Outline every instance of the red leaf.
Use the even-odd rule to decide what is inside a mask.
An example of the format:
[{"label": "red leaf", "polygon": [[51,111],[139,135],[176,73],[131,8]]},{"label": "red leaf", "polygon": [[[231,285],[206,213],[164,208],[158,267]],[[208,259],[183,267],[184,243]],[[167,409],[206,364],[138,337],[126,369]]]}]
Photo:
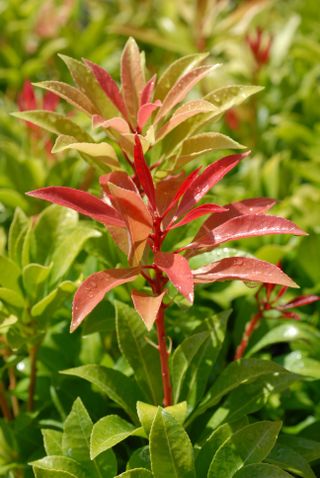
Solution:
[{"label": "red leaf", "polygon": [[116,83],[108,72],[98,65],[94,63],[89,60],[84,60],[85,64],[89,67],[103,90],[105,93],[125,119],[127,119],[127,113],[123,98]]},{"label": "red leaf", "polygon": [[59,102],[59,98],[57,95],[50,91],[48,91],[44,94],[43,99],[43,109],[49,111],[55,111]]},{"label": "red leaf", "polygon": [[188,189],[197,176],[201,168],[202,167],[199,167],[188,176],[182,183],[174,196],[171,201],[162,215],[164,216],[176,205],[179,200]]},{"label": "red leaf", "polygon": [[122,284],[135,280],[139,273],[139,268],[132,268],[128,269],[111,269],[92,274],[83,282],[75,294],[73,302],[72,319],[70,330],[72,333],[79,326],[86,317],[103,299],[106,293],[112,289]]},{"label": "red leaf", "polygon": [[169,211],[169,206],[181,184],[182,184],[185,178],[184,172],[180,172],[180,173],[172,176],[168,176],[164,178],[156,184],[156,202],[158,210],[160,215],[163,216]]},{"label": "red leaf", "polygon": [[283,310],[300,307],[306,305],[313,303],[320,300],[320,297],[315,295],[307,295],[303,296],[299,296],[285,304],[277,307],[278,309]]},{"label": "red leaf", "polygon": [[178,217],[191,208],[195,204],[216,184],[232,169],[240,162],[240,160],[249,155],[250,151],[244,153],[227,156],[217,161],[210,165],[194,180],[189,188],[184,195],[180,203],[176,216]]},{"label": "red leaf", "polygon": [[131,296],[134,306],[136,310],[144,322],[147,329],[149,331],[151,330],[156,318],[162,303],[162,300],[167,291],[162,292],[161,294],[156,296],[152,296],[133,290]]},{"label": "red leaf", "polygon": [[138,193],[137,187],[131,178],[128,174],[122,171],[116,171],[103,175],[99,177],[99,182],[102,188],[107,195],[111,194],[108,186],[109,183],[112,183],[124,189],[127,189]]},{"label": "red leaf", "polygon": [[193,302],[194,294],[193,278],[192,273],[187,260],[181,255],[167,252],[156,252],[154,261],[156,266],[161,270],[166,273],[168,277],[172,283],[177,289],[188,301]]},{"label": "red leaf", "polygon": [[153,180],[148,166],[145,161],[142,146],[138,135],[136,133],[135,137],[134,156],[134,160],[135,170],[140,183],[145,193],[149,200],[150,204],[154,211],[156,208],[155,192]]},{"label": "red leaf", "polygon": [[227,221],[232,218],[235,217],[248,214],[261,214],[267,211],[274,205],[276,201],[272,199],[266,198],[256,198],[252,199],[248,199],[234,203],[228,204],[224,206],[228,209],[226,212],[216,215],[214,214],[207,219],[202,225],[194,239],[194,242],[198,242],[201,237],[209,231],[207,230],[211,230]]},{"label": "red leaf", "polygon": [[125,189],[119,187],[109,182],[109,188],[111,192],[113,201],[116,205],[117,209],[121,212],[123,218],[127,226],[130,237],[130,246],[128,258],[130,264],[135,265],[139,264],[143,254],[149,234],[152,232],[152,219],[148,210],[140,196],[135,192]]},{"label": "red leaf", "polygon": [[150,102],[152,97],[157,76],[156,73],[146,84],[141,93],[141,95],[140,102],[141,106],[145,104]]},{"label": "red leaf", "polygon": [[210,204],[203,204],[196,208],[189,211],[183,219],[176,223],[172,225],[169,225],[168,229],[174,229],[178,227],[180,227],[198,218],[211,213],[221,213],[227,210],[225,208],[218,205],[209,203]]},{"label": "red leaf", "polygon": [[20,111],[31,110],[37,109],[37,105],[36,98],[32,84],[29,80],[25,80],[22,91],[19,96],[18,99],[18,104]]},{"label": "red leaf", "polygon": [[139,109],[137,117],[137,125],[140,130],[141,131],[149,119],[153,111],[160,107],[162,105],[161,104],[160,100],[156,100],[156,102],[152,103],[146,103],[142,105]]},{"label": "red leaf", "polygon": [[267,262],[253,258],[239,257],[229,257],[192,271],[195,283],[207,283],[226,280],[232,280],[236,279],[244,281],[251,281],[256,282],[277,284],[292,287],[299,287],[296,283],[280,269],[276,266]]},{"label": "red leaf", "polygon": [[233,240],[238,240],[243,238],[276,234],[283,234],[306,235],[306,233],[299,228],[293,223],[285,218],[274,216],[270,216],[259,214],[249,214],[232,218],[212,230],[208,230],[192,244],[195,246],[214,246]]},{"label": "red leaf", "polygon": [[118,212],[112,207],[108,205],[103,201],[87,192],[67,187],[58,187],[52,186],[25,193],[28,195],[36,198],[41,199],[66,207],[70,208],[93,219],[106,225],[112,225],[121,227],[125,227],[125,224]]}]

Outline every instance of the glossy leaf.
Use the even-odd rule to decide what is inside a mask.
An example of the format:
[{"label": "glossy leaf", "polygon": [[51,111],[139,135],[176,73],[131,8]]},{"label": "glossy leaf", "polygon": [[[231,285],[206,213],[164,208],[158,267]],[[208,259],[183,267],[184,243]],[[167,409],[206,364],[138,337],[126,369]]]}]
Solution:
[{"label": "glossy leaf", "polygon": [[[155,73],[149,80],[145,85],[141,93],[140,103],[141,105],[142,106],[146,104],[151,102],[153,95],[154,89],[156,82],[157,75]],[[161,104],[160,100],[158,100],[158,104]]]},{"label": "glossy leaf", "polygon": [[123,50],[121,58],[121,74],[122,92],[129,116],[133,126],[135,125],[135,119],[140,103],[140,95],[145,85],[144,74],[142,68],[140,54],[138,46],[133,38],[129,38]]},{"label": "glossy leaf", "polygon": [[[164,207],[160,208],[160,213],[163,209],[162,216],[165,216],[169,211],[175,207],[179,200],[188,189],[192,183],[199,174],[201,167],[199,167],[191,173],[184,179],[180,175],[176,178],[175,176],[171,177],[165,181],[160,182],[157,186],[157,204],[162,200],[164,203],[163,198],[164,194],[167,194],[168,198]],[[164,182],[164,189],[162,192],[161,186]],[[171,192],[168,193],[168,187]],[[175,192],[176,188],[178,190]]]},{"label": "glossy leaf", "polygon": [[277,284],[292,287],[298,287],[298,285],[278,267],[270,263],[253,258],[247,257],[229,257],[192,271],[195,283],[206,283],[224,280],[240,280],[253,282]]},{"label": "glossy leaf", "polygon": [[320,444],[318,441],[312,440],[301,436],[284,434],[279,437],[278,443],[291,448],[301,455],[308,462],[312,462],[320,458]]},{"label": "glossy leaf", "polygon": [[[150,431],[155,417],[158,411],[158,407],[153,405],[148,404],[141,402],[137,402],[137,412],[141,423],[144,429],[145,433],[149,436]],[[183,424],[187,414],[187,402],[181,402],[174,405],[166,407],[164,410],[172,416],[178,423]]]},{"label": "glossy leaf", "polygon": [[92,102],[98,112],[106,118],[109,118],[115,116],[117,111],[113,104],[105,94],[89,67],[88,67],[80,61],[74,59],[65,55],[58,55],[64,62],[68,68],[75,83],[80,89]]},{"label": "glossy leaf", "polygon": [[169,120],[162,127],[157,130],[156,135],[156,142],[162,140],[170,133],[176,128],[187,120],[201,113],[208,113],[213,112],[214,108],[212,104],[202,99],[191,101],[183,105],[177,109]]},{"label": "glossy leaf", "polygon": [[238,240],[243,238],[276,234],[283,234],[306,235],[306,233],[299,228],[293,223],[285,218],[274,216],[270,216],[259,214],[248,214],[232,218],[211,230],[208,230],[200,237],[196,240],[197,245],[209,246],[210,245],[214,246],[233,240]]},{"label": "glossy leaf", "polygon": [[87,474],[86,469],[83,467],[76,461],[71,458],[62,456],[56,456],[52,455],[30,463],[33,468],[34,473],[36,478],[86,478]]},{"label": "glossy leaf", "polygon": [[64,99],[69,103],[85,113],[91,115],[97,113],[97,111],[95,107],[86,95],[80,90],[66,83],[58,81],[44,81],[35,84],[35,86],[42,88],[55,94]]},{"label": "glossy leaf", "polygon": [[18,118],[32,123],[52,133],[66,135],[75,137],[79,141],[90,141],[91,137],[81,129],[78,125],[68,118],[60,114],[55,112],[51,112],[43,110],[33,110],[28,111],[12,113],[12,115]]},{"label": "glossy leaf", "polygon": [[300,296],[293,299],[287,303],[282,305],[278,306],[281,310],[291,309],[292,308],[296,308],[316,302],[320,300],[320,297],[315,295],[307,295],[303,296]]},{"label": "glossy leaf", "polygon": [[54,153],[62,152],[71,149],[90,156],[91,157],[96,158],[101,161],[102,164],[114,168],[119,169],[119,162],[115,151],[112,146],[105,142],[98,143],[78,142],[75,137],[70,136],[60,135],[57,139],[52,150],[53,154]]},{"label": "glossy leaf", "polygon": [[233,362],[228,365],[214,383],[195,412],[195,416],[199,415],[219,402],[223,396],[229,393],[240,385],[247,382],[256,380],[260,377],[282,372],[284,369],[280,366],[270,361],[254,359],[241,359],[243,360]]},{"label": "glossy leaf", "polygon": [[154,476],[149,470],[142,468],[136,468],[127,471],[121,474],[116,476],[115,478],[151,478]]},{"label": "glossy leaf", "polygon": [[143,255],[147,240],[152,231],[152,218],[140,195],[133,191],[121,188],[109,182],[109,187],[113,203],[115,204],[116,208],[121,214],[126,224],[130,239],[130,246],[128,256],[129,264],[135,266],[139,264]]},{"label": "glossy leaf", "polygon": [[64,423],[64,430],[61,442],[63,454],[79,462],[85,462],[90,460],[89,448],[90,442],[90,437],[93,425],[90,417],[80,398],[77,398],[73,404],[71,410]]},{"label": "glossy leaf", "polygon": [[210,465],[208,473],[208,478],[214,478],[217,476],[222,476],[226,478],[232,478],[238,470],[246,465],[258,463],[265,459],[270,452],[274,445],[281,427],[281,422],[275,422],[261,421],[256,423],[250,424],[236,432],[225,442],[221,446],[217,451]]},{"label": "glossy leaf", "polygon": [[70,331],[73,332],[82,322],[85,318],[103,299],[106,293],[112,289],[122,284],[135,280],[139,272],[139,268],[130,268],[128,269],[111,269],[94,273],[85,280],[78,289],[74,297],[73,303],[72,320]]},{"label": "glossy leaf", "polygon": [[188,72],[178,79],[171,89],[168,92],[163,100],[163,103],[156,116],[154,122],[155,123],[159,122],[171,109],[183,100],[193,87],[195,85],[202,79],[220,65],[215,65],[213,66],[199,66]]},{"label": "glossy leaf", "polygon": [[44,447],[47,455],[62,455],[62,439],[63,433],[60,431],[49,429],[42,429],[41,432],[43,437]]},{"label": "glossy leaf", "polygon": [[127,122],[127,121],[120,117],[116,116],[110,119],[106,120],[102,117],[97,115],[94,115],[92,119],[94,129],[99,127],[107,129],[112,129],[121,134],[126,134],[130,132],[130,128]]},{"label": "glossy leaf", "polygon": [[141,131],[151,116],[152,113],[161,106],[161,101],[157,100],[153,103],[146,103],[142,105],[139,109],[137,117],[137,126]]},{"label": "glossy leaf", "polygon": [[159,356],[158,352],[146,339],[147,334],[145,326],[138,314],[133,308],[120,302],[116,302],[116,323],[118,343],[121,351],[131,366],[135,373],[135,378],[149,403],[157,404],[162,402],[162,386],[160,378],[161,374]]},{"label": "glossy leaf", "polygon": [[194,54],[188,55],[178,59],[169,65],[159,79],[156,86],[154,97],[163,100],[171,88],[182,75],[190,71],[204,60],[208,55],[207,53]]},{"label": "glossy leaf", "polygon": [[194,205],[216,184],[245,157],[251,152],[245,152],[247,153],[238,154],[225,157],[211,164],[195,179],[184,195],[181,201],[176,214],[177,218],[190,209]]},{"label": "glossy leaf", "polygon": [[241,149],[246,148],[227,136],[220,133],[212,132],[207,133],[200,133],[196,135],[192,136],[184,141],[182,145],[180,154],[179,161],[183,161],[183,157],[188,156],[196,156],[201,155],[210,151],[225,149]]},{"label": "glossy leaf", "polygon": [[64,374],[79,377],[88,381],[97,387],[100,392],[106,395],[124,410],[134,422],[137,422],[136,407],[136,402],[141,399],[141,394],[135,383],[131,378],[116,370],[104,366],[91,364],[78,367],[62,371],[61,373]]},{"label": "glossy leaf", "polygon": [[126,225],[116,210],[101,200],[87,192],[67,187],[62,187],[52,186],[50,187],[42,188],[26,193],[30,196],[41,199],[66,207],[68,207],[80,213],[90,217],[104,224],[123,227]]},{"label": "glossy leaf", "polygon": [[276,444],[272,451],[266,459],[268,463],[278,466],[286,471],[291,472],[295,474],[304,478],[316,478],[316,475],[315,475],[307,461],[298,453],[290,448],[279,444]]},{"label": "glossy leaf", "polygon": [[91,459],[94,459],[103,452],[113,447],[135,433],[139,429],[130,423],[124,420],[117,415],[109,415],[99,420],[93,427],[90,442],[90,453]]},{"label": "glossy leaf", "polygon": [[138,135],[135,136],[134,156],[134,160],[135,170],[140,183],[154,211],[156,207],[155,194],[155,190],[153,180],[151,175],[150,170],[145,160],[141,143]]},{"label": "glossy leaf", "polygon": [[187,260],[181,255],[167,252],[157,252],[154,259],[155,265],[161,270],[166,273],[168,277],[172,283],[176,288],[189,302],[193,303],[194,294],[194,290],[192,273]]},{"label": "glossy leaf", "polygon": [[156,296],[149,295],[135,290],[131,292],[131,296],[135,309],[138,313],[142,319],[148,331],[150,331],[152,328],[162,303],[163,298],[166,293],[166,290],[160,294]]},{"label": "glossy leaf", "polygon": [[254,464],[245,466],[235,473],[234,478],[289,478],[293,478],[292,475],[286,472],[280,468],[276,466],[264,463],[259,464]]},{"label": "glossy leaf", "polygon": [[225,111],[231,108],[240,104],[244,101],[249,97],[263,90],[263,87],[259,86],[235,85],[229,85],[231,86],[222,87],[215,90],[206,95],[204,98],[215,106],[220,114]]},{"label": "glossy leaf", "polygon": [[85,64],[90,68],[96,79],[107,96],[122,115],[127,120],[127,112],[126,107],[124,103],[123,98],[116,83],[108,72],[98,65],[94,63],[89,60],[85,60]]},{"label": "glossy leaf", "polygon": [[205,215],[215,213],[221,213],[227,210],[223,207],[212,203],[207,203],[209,204],[203,204],[191,210],[186,214],[184,218],[177,222],[172,225],[169,226],[169,229],[174,229],[178,227],[180,227],[189,223]]},{"label": "glossy leaf", "polygon": [[158,411],[153,422],[150,433],[150,450],[152,471],[155,478],[166,478],[170,477],[181,478],[195,478],[195,471],[192,445],[187,434],[181,425],[167,412],[159,407]]}]

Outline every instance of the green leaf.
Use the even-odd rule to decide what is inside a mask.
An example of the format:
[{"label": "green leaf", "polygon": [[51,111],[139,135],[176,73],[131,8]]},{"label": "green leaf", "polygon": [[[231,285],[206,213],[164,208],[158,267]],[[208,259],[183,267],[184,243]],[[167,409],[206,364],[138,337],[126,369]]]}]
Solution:
[{"label": "green leaf", "polygon": [[76,138],[72,137],[73,136],[60,135],[57,139],[52,150],[53,153],[61,152],[67,150],[72,149],[89,156],[95,159],[94,163],[102,168],[107,167],[107,170],[120,168],[119,162],[115,151],[112,146],[105,142],[96,143],[88,142],[78,142]]},{"label": "green leaf", "polygon": [[244,85],[229,85],[231,86],[222,87],[215,90],[206,95],[204,99],[212,103],[217,109],[216,113],[219,112],[219,114],[228,110],[229,109],[242,103],[249,97],[263,90],[264,88],[260,86]]},{"label": "green leaf", "polygon": [[233,362],[229,364],[215,382],[194,414],[196,416],[204,412],[204,411],[218,403],[222,397],[240,385],[246,382],[252,381],[264,376],[273,374],[277,375],[285,370],[278,365],[270,361],[254,359],[241,359],[243,360]]},{"label": "green leaf", "polygon": [[24,299],[21,294],[17,292],[14,290],[2,287],[0,287],[0,300],[12,306],[19,308],[23,308],[25,305]]},{"label": "green leaf", "polygon": [[163,100],[171,88],[176,82],[178,78],[188,71],[195,67],[205,59],[209,55],[206,53],[202,54],[193,54],[182,57],[177,60],[170,65],[164,72],[159,79],[156,86],[154,95],[154,99],[158,99]]},{"label": "green leaf", "polygon": [[[146,434],[149,435],[153,421],[158,410],[158,407],[148,404],[141,402],[137,402],[137,412],[141,423],[143,427]],[[165,411],[171,415],[178,423],[183,424],[187,414],[187,402],[182,402],[175,405],[171,406],[165,408]]]},{"label": "green leaf", "polygon": [[41,432],[43,437],[44,447],[47,455],[62,455],[62,432],[60,431],[49,429],[42,429]]},{"label": "green leaf", "polygon": [[304,323],[295,321],[291,321],[280,325],[272,329],[264,335],[257,343],[252,346],[247,355],[252,355],[258,351],[265,347],[276,343],[297,341],[298,340],[303,340],[315,345],[315,346],[319,347],[320,343],[320,332],[316,329]]},{"label": "green leaf", "polygon": [[159,354],[146,340],[147,334],[145,326],[138,314],[133,308],[123,303],[115,301],[116,315],[116,324],[119,347],[121,351],[131,366],[135,373],[135,377],[145,395],[152,403],[157,404],[162,402],[162,391],[161,374]]},{"label": "green leaf", "polygon": [[[68,68],[74,81],[83,93],[88,97],[98,113],[100,113],[103,117],[108,118],[114,117],[118,114],[117,110],[105,94],[89,68],[81,62],[65,55],[59,55]],[[61,133],[65,135],[70,133]]]},{"label": "green leaf", "polygon": [[81,250],[87,240],[94,237],[100,237],[101,233],[95,229],[79,225],[61,240],[55,249],[52,255],[52,259],[53,265],[50,276],[50,285],[55,284],[69,269]]},{"label": "green leaf", "polygon": [[131,454],[128,463],[127,461],[126,469],[129,470],[139,468],[145,468],[151,471],[151,466],[150,455],[149,446],[147,445],[139,448],[136,448],[132,454]]},{"label": "green leaf", "polygon": [[125,410],[128,415],[137,423],[137,416],[135,408],[136,402],[141,399],[141,393],[133,380],[120,372],[116,370],[98,365],[92,364],[62,371],[63,374],[76,376],[84,379],[95,385],[98,389]]},{"label": "green leaf", "polygon": [[39,317],[45,314],[49,317],[63,304],[65,299],[71,294],[75,292],[76,286],[73,282],[69,281],[64,281],[59,284],[59,286],[53,290],[47,295],[41,299],[32,307],[31,312],[32,317]]},{"label": "green leaf", "polygon": [[99,420],[93,427],[90,442],[90,455],[92,460],[100,454],[126,439],[128,437],[133,435],[141,429],[136,427],[135,426],[116,415],[109,415]]},{"label": "green leaf", "polygon": [[70,457],[79,462],[83,462],[90,461],[90,455],[89,451],[90,443],[90,437],[93,425],[90,417],[80,398],[77,398],[74,402],[71,410],[65,421],[62,442],[62,448],[63,454]]},{"label": "green leaf", "polygon": [[307,462],[311,462],[320,459],[320,443],[316,441],[305,438],[304,437],[287,435],[284,434],[279,437],[278,443],[287,447],[289,447],[294,450],[302,456]]},{"label": "green leaf", "polygon": [[265,460],[269,463],[278,466],[281,468],[293,473],[304,478],[317,478],[306,460],[298,453],[292,449],[283,445],[277,443],[269,455]]},{"label": "green leaf", "polygon": [[[283,364],[285,368],[294,373],[299,374],[302,376],[312,378],[318,380],[320,379],[320,361],[305,356],[301,351],[297,350],[292,352],[285,356],[283,360]],[[318,350],[318,346],[317,344],[313,350]]]},{"label": "green leaf", "polygon": [[84,468],[78,463],[74,460],[70,458],[61,456],[49,456],[30,463],[33,468],[34,473],[36,478],[87,478],[87,474]]},{"label": "green leaf", "polygon": [[66,83],[61,82],[57,81],[44,81],[33,84],[36,86],[52,92],[64,99],[72,105],[84,112],[90,115],[94,115],[97,111],[91,102],[84,93],[80,90]]},{"label": "green leaf", "polygon": [[23,243],[24,243],[25,235],[28,228],[28,224],[29,222],[25,214],[18,208],[15,211],[13,219],[9,230],[8,245],[8,254],[10,259],[16,263],[20,264],[21,260]]},{"label": "green leaf", "polygon": [[142,468],[138,468],[130,470],[129,470],[125,472],[120,475],[118,475],[114,478],[150,478],[154,476],[149,470]]},{"label": "green leaf", "polygon": [[150,451],[152,471],[155,478],[195,478],[195,471],[192,445],[188,436],[183,427],[167,412],[159,407],[158,411],[153,422],[150,433]]},{"label": "green leaf", "polygon": [[71,232],[78,223],[78,214],[74,211],[70,209],[55,205],[50,205],[42,211],[38,218],[37,222],[34,229],[35,243],[35,249],[33,255],[35,262],[45,264],[51,256],[55,248],[58,247],[62,239]]},{"label": "green leaf", "polygon": [[233,477],[236,471],[247,465],[261,462],[267,457],[274,445],[281,427],[281,422],[275,422],[261,421],[247,426],[239,430],[223,443],[217,451],[210,465],[208,473],[208,478],[215,478],[219,476],[226,478]]},{"label": "green leaf", "polygon": [[14,208],[18,207],[25,211],[28,211],[29,207],[29,205],[27,201],[24,196],[17,191],[10,189],[4,188],[2,187],[0,191],[0,203],[1,203],[10,208]]},{"label": "green leaf", "polygon": [[4,287],[18,291],[20,290],[18,283],[18,279],[21,273],[20,269],[16,263],[12,260],[4,256],[0,256],[0,285]]},{"label": "green leaf", "polygon": [[42,128],[51,133],[67,135],[72,136],[76,138],[80,141],[88,141],[92,140],[90,136],[75,123],[71,120],[63,115],[55,112],[43,110],[30,110],[27,111],[12,113],[12,115],[18,118],[32,123]]},{"label": "green leaf", "polygon": [[38,289],[41,284],[46,280],[49,274],[52,267],[52,264],[48,266],[44,266],[40,264],[31,263],[24,267],[22,275],[24,288],[31,298],[37,297]]},{"label": "green leaf", "polygon": [[227,311],[223,313],[203,320],[203,331],[186,338],[176,349],[172,357],[172,373],[173,393],[174,401],[177,402],[183,399],[187,400],[189,407],[194,406],[201,399],[205,389],[209,375],[216,360],[224,340],[227,323],[231,311]]},{"label": "green leaf", "polygon": [[231,423],[226,423],[222,425],[213,432],[207,439],[202,446],[196,458],[196,469],[198,477],[206,477],[211,462],[215,454],[222,444],[232,436],[234,432],[239,430],[248,424],[247,418],[243,418],[239,420]]},{"label": "green leaf", "polygon": [[249,465],[244,467],[235,474],[233,478],[292,478],[292,475],[289,474],[277,467],[272,465],[263,463],[264,464],[255,464]]}]

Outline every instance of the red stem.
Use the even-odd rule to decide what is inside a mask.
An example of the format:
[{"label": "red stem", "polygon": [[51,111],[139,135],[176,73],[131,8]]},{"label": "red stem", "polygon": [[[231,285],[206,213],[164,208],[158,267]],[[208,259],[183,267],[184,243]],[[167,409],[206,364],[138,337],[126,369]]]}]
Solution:
[{"label": "red stem", "polygon": [[246,327],[240,343],[236,350],[234,358],[234,360],[238,360],[238,359],[242,358],[245,352],[249,341],[252,334],[256,328],[259,322],[263,315],[263,311],[260,310],[260,311],[255,314],[247,325]]},{"label": "red stem", "polygon": [[7,402],[5,390],[3,385],[1,381],[0,383],[0,408],[2,412],[3,416],[5,420],[10,421],[12,418],[11,411],[8,405],[8,402]]}]

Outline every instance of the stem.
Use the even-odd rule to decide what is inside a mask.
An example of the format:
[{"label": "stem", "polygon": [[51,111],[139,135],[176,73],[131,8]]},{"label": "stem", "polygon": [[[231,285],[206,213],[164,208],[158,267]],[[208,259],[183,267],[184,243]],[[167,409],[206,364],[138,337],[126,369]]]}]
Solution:
[{"label": "stem", "polygon": [[156,324],[158,341],[158,345],[160,358],[162,378],[163,390],[164,395],[163,402],[164,407],[169,407],[172,403],[172,390],[170,381],[169,358],[169,353],[167,349],[166,341],[165,322],[165,316],[164,312],[165,308],[163,303],[161,306],[157,315]]},{"label": "stem", "polygon": [[238,359],[242,358],[245,352],[249,341],[252,334],[256,328],[259,322],[263,315],[263,313],[261,310],[255,314],[247,325],[244,332],[242,339],[239,346],[237,348],[235,353],[234,360],[238,360]]},{"label": "stem", "polygon": [[[14,368],[10,367],[8,370],[9,378],[9,390],[13,392],[14,393],[16,386],[16,378]],[[20,409],[19,404],[17,397],[13,394],[11,396],[11,401],[13,413],[14,417],[17,417],[19,413]]]},{"label": "stem", "polygon": [[4,420],[10,421],[12,418],[11,412],[9,407],[8,404],[5,393],[5,390],[2,382],[0,382],[0,406],[3,416],[6,419]]},{"label": "stem", "polygon": [[36,383],[36,374],[37,370],[36,368],[37,352],[38,350],[36,346],[32,346],[29,352],[30,364],[30,379],[28,393],[27,409],[30,413],[33,410],[34,398]]}]

